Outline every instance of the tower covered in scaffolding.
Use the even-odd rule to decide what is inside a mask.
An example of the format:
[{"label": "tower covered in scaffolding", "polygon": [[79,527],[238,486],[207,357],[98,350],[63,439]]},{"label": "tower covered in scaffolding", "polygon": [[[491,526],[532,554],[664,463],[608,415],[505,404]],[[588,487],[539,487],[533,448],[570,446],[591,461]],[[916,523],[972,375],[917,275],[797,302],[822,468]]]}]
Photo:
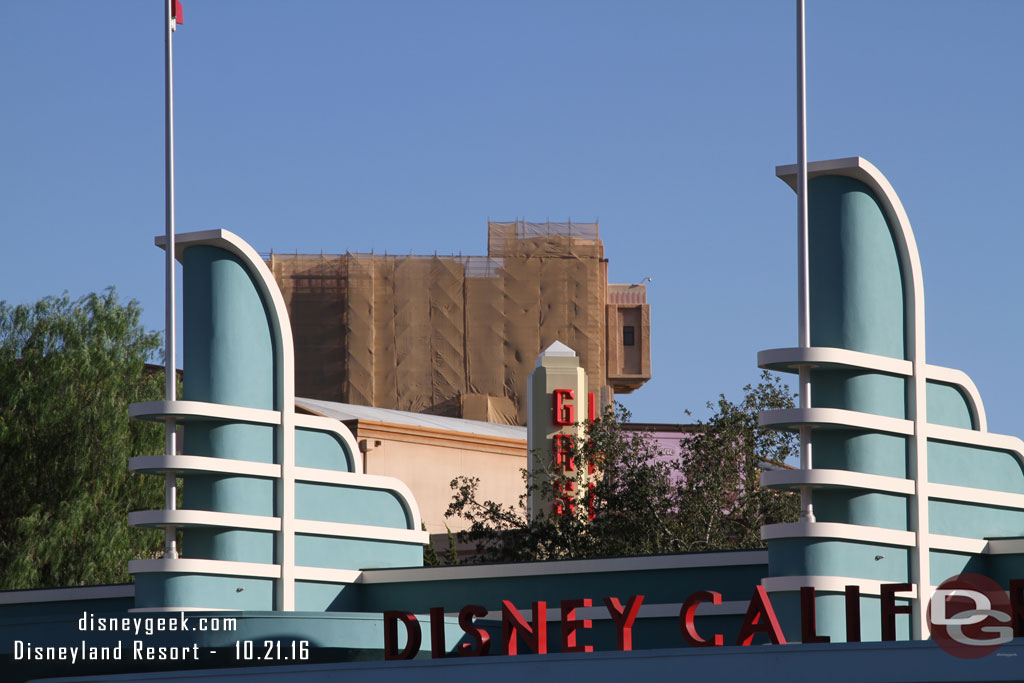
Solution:
[{"label": "tower covered in scaffolding", "polygon": [[596,223],[531,221],[489,222],[487,256],[391,255],[346,253],[338,255],[270,254],[267,261],[282,291],[289,310],[296,346],[296,395],[309,398],[510,424],[526,424],[526,380],[539,353],[557,340],[576,350],[602,405],[609,405],[616,393],[630,393],[650,379],[650,316],[644,284],[608,284],[607,263]]}]

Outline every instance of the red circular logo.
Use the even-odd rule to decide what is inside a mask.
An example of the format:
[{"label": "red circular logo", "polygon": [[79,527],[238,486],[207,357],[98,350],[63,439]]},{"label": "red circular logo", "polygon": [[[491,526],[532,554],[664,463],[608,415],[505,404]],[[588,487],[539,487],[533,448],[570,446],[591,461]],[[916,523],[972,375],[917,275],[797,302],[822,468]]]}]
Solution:
[{"label": "red circular logo", "polygon": [[959,658],[972,659],[980,658],[991,654],[1013,637],[1011,610],[1008,594],[992,579],[976,574],[965,573],[947,579],[934,592],[929,602],[927,617],[932,639],[946,652]]}]

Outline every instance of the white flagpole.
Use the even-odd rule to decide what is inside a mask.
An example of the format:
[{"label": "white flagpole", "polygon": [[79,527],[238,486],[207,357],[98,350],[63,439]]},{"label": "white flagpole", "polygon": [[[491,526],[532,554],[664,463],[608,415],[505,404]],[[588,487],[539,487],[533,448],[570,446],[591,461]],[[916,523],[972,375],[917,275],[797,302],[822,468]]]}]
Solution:
[{"label": "white flagpole", "polygon": [[[809,266],[808,246],[806,124],[805,10],[803,0],[797,0],[797,147],[798,165],[797,176],[798,214],[798,289],[799,346],[806,349],[810,346]],[[811,428],[804,426],[799,431],[801,469],[809,470],[812,466]],[[802,409],[811,407],[810,367],[799,366],[799,404]],[[815,521],[810,488],[804,487],[800,490],[801,502],[801,518],[811,522]]]},{"label": "white flagpole", "polygon": [[[165,255],[165,392],[167,401],[176,401],[176,335],[175,312],[174,171],[172,35],[175,29],[175,20],[172,15],[175,0],[165,0],[165,217],[166,250]],[[168,472],[165,476],[165,509],[176,510],[177,489],[175,472]],[[175,456],[177,452],[176,435],[176,421],[169,417],[165,422],[165,448],[167,456]],[[176,537],[176,528],[169,527],[165,529],[164,558],[177,558]]]}]

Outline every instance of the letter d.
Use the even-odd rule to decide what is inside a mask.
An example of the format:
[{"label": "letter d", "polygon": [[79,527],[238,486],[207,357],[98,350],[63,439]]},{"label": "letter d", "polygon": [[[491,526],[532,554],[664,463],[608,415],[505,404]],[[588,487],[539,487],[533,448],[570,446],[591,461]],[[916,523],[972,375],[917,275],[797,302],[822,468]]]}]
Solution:
[{"label": "letter d", "polygon": [[[384,633],[384,652],[386,660],[412,659],[418,654],[421,642],[421,630],[416,616],[408,612],[396,610],[384,611],[383,617]],[[398,652],[398,621],[402,621],[406,629],[406,647]]]},{"label": "letter d", "polygon": [[[958,588],[954,589],[937,589],[933,594],[930,607],[930,618],[933,625],[949,626],[954,624],[964,626],[978,623],[985,620],[992,606],[991,602],[985,594],[974,590]],[[947,598],[968,597],[975,603],[975,609],[969,612],[951,616],[947,612]]]}]

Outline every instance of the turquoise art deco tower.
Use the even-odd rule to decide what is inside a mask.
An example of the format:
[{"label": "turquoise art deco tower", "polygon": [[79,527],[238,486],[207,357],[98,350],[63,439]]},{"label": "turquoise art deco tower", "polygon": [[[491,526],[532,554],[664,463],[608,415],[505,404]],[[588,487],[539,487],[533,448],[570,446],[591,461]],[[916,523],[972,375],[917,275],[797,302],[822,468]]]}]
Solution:
[{"label": "turquoise art deco tower", "polygon": [[136,580],[136,609],[332,611],[352,610],[357,600],[349,588],[364,568],[422,566],[422,546],[427,540],[413,496],[404,484],[393,478],[363,474],[362,457],[350,431],[338,421],[295,413],[293,343],[286,308],[275,281],[256,251],[229,231],[215,230],[177,235],[176,256],[183,268],[184,400],[136,404],[130,412],[136,418],[162,421],[170,417],[185,425],[183,454],[133,457],[129,469],[146,474],[176,473],[183,485],[182,508],[133,512],[129,523],[139,527],[182,529],[182,556],[137,560],[128,567]]},{"label": "turquoise art deco tower", "polygon": [[[809,164],[809,229],[810,347],[766,350],[757,354],[760,367],[787,372],[810,367],[809,401],[803,408],[761,412],[760,424],[783,429],[811,428],[811,467],[763,473],[762,486],[809,491],[814,514],[795,523],[764,526],[762,533],[769,552],[769,576],[762,581],[787,617],[787,631],[798,623],[800,586],[813,586],[817,592],[818,632],[840,642],[846,639],[845,586],[859,586],[864,641],[880,638],[880,585],[906,582],[912,589],[895,595],[910,601],[911,613],[897,620],[897,638],[927,639],[926,605],[933,588],[956,573],[971,572],[987,575],[1006,587],[1010,578],[1024,576],[1024,441],[988,432],[980,393],[965,372],[926,364],[924,297],[920,259],[907,215],[887,179],[871,164],[862,158],[849,158]],[[777,168],[777,175],[795,188],[796,166]]]}]

